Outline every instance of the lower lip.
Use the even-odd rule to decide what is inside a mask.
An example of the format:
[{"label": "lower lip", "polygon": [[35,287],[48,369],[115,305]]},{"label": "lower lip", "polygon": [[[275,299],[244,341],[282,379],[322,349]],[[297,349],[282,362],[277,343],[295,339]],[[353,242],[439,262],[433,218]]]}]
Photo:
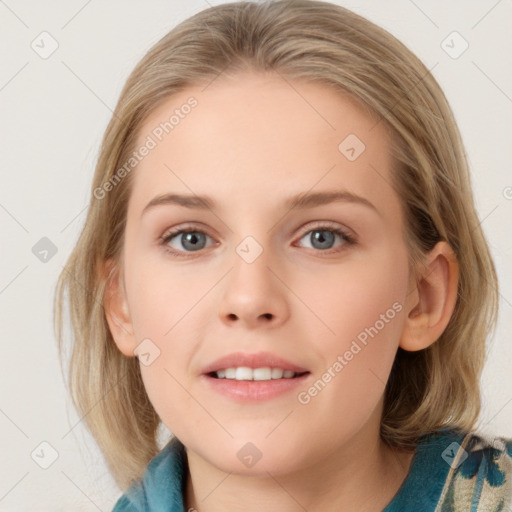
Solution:
[{"label": "lower lip", "polygon": [[276,379],[265,381],[240,381],[232,379],[218,378],[211,377],[208,375],[201,375],[201,377],[212,389],[221,394],[230,398],[241,401],[262,401],[271,399],[284,394],[304,385],[305,381],[310,374],[308,373],[298,377],[286,379]]}]

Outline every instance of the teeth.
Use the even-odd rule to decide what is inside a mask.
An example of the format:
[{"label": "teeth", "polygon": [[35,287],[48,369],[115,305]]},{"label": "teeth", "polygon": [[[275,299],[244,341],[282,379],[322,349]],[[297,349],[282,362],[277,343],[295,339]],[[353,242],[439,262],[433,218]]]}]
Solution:
[{"label": "teeth", "polygon": [[236,368],[229,368],[225,370],[225,378],[231,379],[235,379],[236,372]]},{"label": "teeth", "polygon": [[257,368],[252,371],[253,376],[253,380],[271,380],[271,377],[272,371],[270,368],[266,367],[264,368]]},{"label": "teeth", "polygon": [[271,372],[271,375],[272,379],[278,379],[283,377],[284,370],[277,368],[273,368]]},{"label": "teeth", "polygon": [[238,380],[253,380],[253,372],[251,368],[245,367],[238,367],[236,368],[235,379]]},{"label": "teeth", "polygon": [[254,380],[261,381],[285,378],[292,378],[296,375],[293,371],[276,368],[265,367],[252,369],[248,367],[238,367],[236,368],[228,368],[215,372],[217,377],[235,380]]}]

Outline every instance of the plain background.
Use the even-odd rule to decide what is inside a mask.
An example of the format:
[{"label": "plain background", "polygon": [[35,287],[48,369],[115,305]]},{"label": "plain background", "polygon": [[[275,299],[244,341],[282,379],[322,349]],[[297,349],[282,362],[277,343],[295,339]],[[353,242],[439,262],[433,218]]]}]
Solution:
[{"label": "plain background", "polygon": [[[0,511],[110,511],[121,493],[110,476],[98,448],[73,408],[59,366],[53,328],[53,295],[57,277],[66,261],[83,224],[100,141],[127,76],[146,51],[179,22],[210,5],[205,1],[168,0],[132,1],[66,0],[47,2],[5,0],[0,2],[1,38],[0,97],[1,109],[1,157],[0,222],[2,230],[0,287],[2,362],[0,397],[0,442],[2,457],[0,480]],[[512,346],[510,342],[512,303],[512,244],[509,231],[512,217],[512,75],[511,56],[512,2],[505,0],[456,1],[442,2],[419,0],[338,0],[339,4],[351,9],[393,33],[423,60],[440,84],[452,106],[468,152],[479,217],[496,263],[501,287],[499,326],[489,345],[489,355],[482,381],[484,404],[480,424],[483,431],[512,438]],[[56,51],[44,60],[30,45],[45,30],[59,43]],[[44,263],[31,250],[44,237],[51,240],[58,252]],[[43,442],[51,444],[58,457],[47,470],[37,465],[31,453],[53,453]],[[450,56],[441,45],[454,30],[470,45],[458,58],[452,58],[465,42],[456,35]]]}]

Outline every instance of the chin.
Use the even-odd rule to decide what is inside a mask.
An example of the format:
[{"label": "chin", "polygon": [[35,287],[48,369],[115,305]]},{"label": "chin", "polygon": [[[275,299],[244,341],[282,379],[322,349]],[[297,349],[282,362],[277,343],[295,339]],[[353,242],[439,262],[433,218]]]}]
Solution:
[{"label": "chin", "polygon": [[268,477],[268,473],[275,475],[287,474],[298,470],[307,458],[303,451],[296,448],[304,445],[304,443],[288,438],[288,443],[283,444],[282,440],[277,435],[274,441],[261,435],[257,436],[247,435],[231,438],[223,443],[212,441],[210,437],[210,444],[201,448],[197,453],[223,472],[240,475],[261,476]]}]

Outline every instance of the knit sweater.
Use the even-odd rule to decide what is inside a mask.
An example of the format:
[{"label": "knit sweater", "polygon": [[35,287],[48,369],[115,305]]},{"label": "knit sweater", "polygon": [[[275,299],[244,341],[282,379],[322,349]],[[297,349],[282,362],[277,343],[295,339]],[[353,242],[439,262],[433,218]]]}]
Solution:
[{"label": "knit sweater", "polygon": [[[478,432],[462,432],[449,429],[444,429],[424,437],[418,443],[408,475],[391,501],[381,512],[512,512],[512,438],[498,437],[494,438]],[[184,495],[188,469],[186,453],[183,444],[174,437],[149,463],[142,478],[133,484],[118,500],[112,512],[185,512]]]}]

